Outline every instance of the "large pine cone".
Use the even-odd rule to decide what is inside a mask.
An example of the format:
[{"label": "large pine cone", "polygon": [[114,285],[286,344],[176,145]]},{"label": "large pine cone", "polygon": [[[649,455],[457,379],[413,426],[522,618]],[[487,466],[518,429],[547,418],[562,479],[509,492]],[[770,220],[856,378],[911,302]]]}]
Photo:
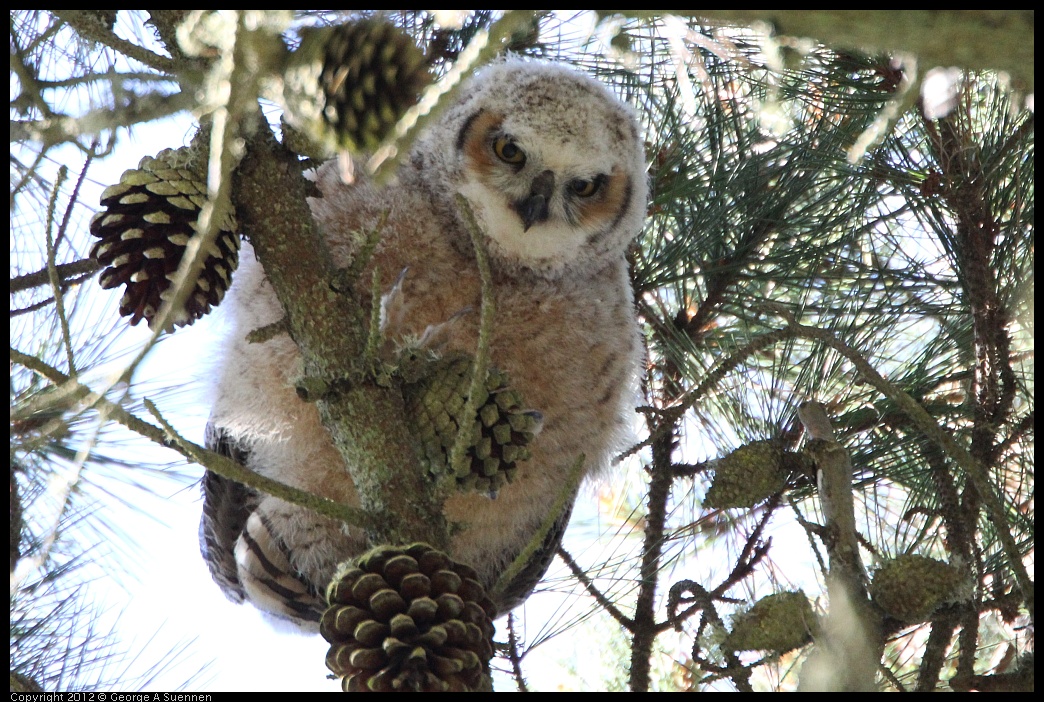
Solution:
[{"label": "large pine cone", "polygon": [[493,654],[492,642],[495,608],[471,567],[452,561],[447,555],[421,542],[407,547],[378,547],[358,558],[357,564],[345,563],[328,586],[327,597],[330,606],[320,621],[320,632],[331,645],[327,658],[328,667],[341,678],[344,691],[398,691],[441,692],[491,691],[489,662]]},{"label": "large pine cone", "polygon": [[[125,171],[118,184],[105,188],[101,197],[102,211],[95,215],[90,224],[91,234],[99,239],[92,248],[91,255],[104,269],[98,281],[105,290],[126,284],[126,291],[120,303],[120,315],[129,317],[134,326],[144,317],[151,325],[164,300],[172,295],[171,282],[185,252],[188,241],[195,234],[198,215],[207,199],[205,178],[192,162],[190,148],[165,150],[153,157],[144,157],[137,168]],[[229,212],[220,225],[221,230],[207,252],[208,256],[192,293],[173,323],[177,326],[193,323],[220,303],[231,282],[232,272],[237,268],[240,243],[234,216]]]}]

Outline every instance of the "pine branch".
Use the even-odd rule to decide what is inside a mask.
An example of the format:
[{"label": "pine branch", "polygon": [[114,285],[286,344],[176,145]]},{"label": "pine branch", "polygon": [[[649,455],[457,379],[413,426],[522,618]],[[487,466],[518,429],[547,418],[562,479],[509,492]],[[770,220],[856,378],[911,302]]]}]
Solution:
[{"label": "pine branch", "polygon": [[[970,70],[992,69],[1009,72],[1023,87],[1033,90],[1034,83],[1034,12],[1030,10],[843,10],[701,10],[680,14],[710,20],[748,25],[758,22],[770,25],[776,35],[813,38],[826,44],[861,51],[897,51],[916,54],[925,67],[957,65]],[[662,17],[662,11],[614,11],[632,17]]]},{"label": "pine branch", "polygon": [[236,174],[236,206],[241,227],[250,237],[259,258],[287,314],[287,326],[305,361],[305,373],[332,390],[316,402],[324,424],[331,432],[358,489],[363,509],[374,517],[369,532],[375,543],[427,542],[439,547],[449,541],[437,491],[419,466],[415,441],[405,424],[401,395],[367,381],[367,370],[356,366],[355,359],[364,359],[366,342],[364,314],[356,302],[334,292],[335,275],[306,204],[308,189],[293,155],[283,149],[266,128],[258,131],[247,143],[247,153]]},{"label": "pine branch", "polygon": [[[373,523],[368,514],[360,510],[320,497],[253,472],[226,456],[206,449],[180,436],[169,424],[162,420],[154,405],[150,409],[160,422],[160,428],[148,423],[132,414],[121,406],[102,397],[85,385],[34,357],[10,348],[11,360],[44,376],[58,387],[58,391],[48,400],[69,407],[81,402],[86,407],[96,407],[104,415],[158,445],[175,450],[185,457],[222,476],[264,492],[275,495],[289,502],[307,507],[320,514],[365,528]],[[33,407],[23,409],[28,415],[39,410]]]},{"label": "pine branch", "polygon": [[[959,445],[949,433],[941,429],[935,420],[909,395],[885,379],[856,351],[833,336],[830,332],[801,325],[793,322],[787,326],[794,333],[823,342],[836,349],[853,363],[863,378],[895,403],[929,439],[936,443],[967,475],[986,504],[987,510],[996,524],[1006,524],[1006,508],[995,492],[984,467],[963,447]],[[1001,529],[998,534],[1032,618],[1034,594],[1033,585],[1023,564],[1019,549],[1008,529]]]},{"label": "pine branch", "polygon": [[69,25],[81,36],[91,41],[99,42],[162,73],[173,74],[175,66],[171,59],[155,53],[121,38],[114,33],[110,28],[105,26],[94,11],[86,10],[55,10],[51,12],[61,21]]},{"label": "pine branch", "polygon": [[639,570],[639,588],[636,600],[632,643],[629,687],[632,692],[647,692],[650,684],[650,667],[652,648],[657,632],[654,605],[660,570],[660,559],[664,543],[667,501],[669,497],[673,478],[671,467],[676,420],[660,419],[671,426],[665,429],[661,426],[650,432],[660,435],[652,444],[653,454],[647,500],[646,529],[643,540],[641,564]]}]

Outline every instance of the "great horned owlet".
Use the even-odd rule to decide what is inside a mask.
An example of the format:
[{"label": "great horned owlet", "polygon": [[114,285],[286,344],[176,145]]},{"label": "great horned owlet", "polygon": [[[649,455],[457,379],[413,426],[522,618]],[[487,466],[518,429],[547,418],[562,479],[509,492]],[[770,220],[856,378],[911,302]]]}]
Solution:
[{"label": "great horned owlet", "polygon": [[[634,112],[597,80],[560,65],[511,59],[485,67],[418,141],[391,185],[344,184],[334,163],[321,168],[317,178],[322,195],[310,204],[337,266],[348,266],[367,233],[388,213],[381,238],[359,283],[358,299],[369,305],[371,272],[375,265],[390,281],[402,270],[396,310],[384,333],[398,339],[423,337],[426,330],[442,325],[441,352],[475,353],[479,315],[458,312],[481,307],[480,280],[473,244],[454,196],[463,194],[478,219],[490,257],[496,309],[490,360],[543,418],[542,429],[529,446],[532,458],[519,464],[517,475],[495,498],[465,491],[448,499],[445,513],[455,529],[449,553],[475,568],[488,588],[528,543],[567,484],[569,469],[582,454],[587,475],[601,469],[624,443],[631,416],[642,349],[624,252],[644,222],[647,192],[643,146]],[[250,344],[247,333],[280,320],[284,313],[248,244],[225,306],[234,322],[225,347],[207,438],[208,446],[233,456],[254,471],[341,502],[359,503],[353,483],[313,404],[300,401],[292,384],[299,352],[287,334]],[[228,596],[307,627],[315,625],[322,608],[321,593],[339,563],[362,552],[363,534],[301,508],[208,473],[203,480],[202,551],[214,578]],[[523,601],[546,570],[568,520],[570,508],[560,515],[540,554],[496,604],[502,614]]]}]

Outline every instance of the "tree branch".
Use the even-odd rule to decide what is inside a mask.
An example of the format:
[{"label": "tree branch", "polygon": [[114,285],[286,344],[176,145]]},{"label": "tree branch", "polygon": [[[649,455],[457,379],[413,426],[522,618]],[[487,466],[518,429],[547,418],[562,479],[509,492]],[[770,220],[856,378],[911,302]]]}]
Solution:
[{"label": "tree branch", "polygon": [[67,24],[81,36],[88,40],[101,43],[128,57],[132,58],[163,73],[170,74],[174,73],[174,62],[170,59],[117,36],[111,29],[105,26],[94,12],[87,10],[50,10],[52,14],[61,21]]},{"label": "tree branch", "polygon": [[984,466],[979,462],[945,430],[941,428],[932,416],[911,396],[885,379],[859,352],[835,337],[830,331],[806,326],[791,321],[787,329],[800,336],[821,341],[833,348],[851,361],[864,379],[896,404],[925,435],[939,446],[951,460],[958,464],[972,482],[985,503],[990,517],[999,527],[997,533],[1027,605],[1031,618],[1034,612],[1034,594],[1033,583],[1026,570],[1016,543],[1009,529],[1002,526],[1007,523],[1005,506],[994,490]]},{"label": "tree branch", "polygon": [[[774,34],[796,37],[809,37],[831,46],[863,51],[903,52],[917,54],[921,66],[927,67],[956,65],[969,70],[992,70],[1007,71],[1023,89],[1034,90],[1034,12],[1030,10],[840,10],[710,10],[688,11],[680,14],[733,24],[767,23],[772,26]],[[633,17],[655,18],[664,16],[662,11],[612,11]]]},{"label": "tree branch", "polygon": [[807,669],[810,680],[806,680],[806,669],[802,669],[802,685],[807,689],[876,691],[875,681],[884,646],[879,618],[871,607],[866,585],[867,580],[859,553],[852,488],[852,466],[847,452],[835,439],[823,406],[816,402],[806,402],[799,409],[799,418],[813,437],[808,448],[816,464],[824,521],[823,539],[829,555],[829,571],[827,585],[830,607]]},{"label": "tree branch", "polygon": [[609,614],[622,626],[629,631],[634,631],[634,621],[622,613],[594,584],[584,571],[560,544],[556,552],[573,574],[602,608]]},{"label": "tree branch", "polygon": [[287,315],[287,328],[302,354],[305,374],[331,390],[316,402],[324,425],[330,431],[357,488],[362,508],[374,517],[367,535],[373,543],[405,543],[419,539],[443,548],[448,541],[448,531],[442,511],[442,497],[419,463],[416,439],[406,426],[402,397],[396,386],[386,390],[371,382],[363,363],[366,341],[365,314],[356,301],[334,290],[337,277],[306,202],[310,190],[295,156],[276,142],[268,127],[262,127],[248,142],[246,155],[235,175],[235,198],[240,225],[250,240]]}]

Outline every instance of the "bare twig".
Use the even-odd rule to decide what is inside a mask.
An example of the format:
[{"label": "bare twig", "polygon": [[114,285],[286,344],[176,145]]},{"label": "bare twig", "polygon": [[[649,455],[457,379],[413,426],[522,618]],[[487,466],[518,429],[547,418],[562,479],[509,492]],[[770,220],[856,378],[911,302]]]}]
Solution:
[{"label": "bare twig", "polygon": [[508,658],[512,667],[512,674],[515,680],[519,692],[529,692],[527,684],[523,676],[521,668],[521,656],[519,652],[518,638],[515,632],[515,625],[513,613],[509,613],[507,622],[508,634]]},{"label": "bare twig", "polygon": [[[66,281],[77,278],[85,274],[92,274],[99,269],[98,263],[92,259],[80,259],[82,260],[64,264],[56,264],[53,269],[60,281]],[[50,267],[46,267],[37,271],[12,278],[9,289],[11,293],[26,290],[43,285],[50,284]]]}]

